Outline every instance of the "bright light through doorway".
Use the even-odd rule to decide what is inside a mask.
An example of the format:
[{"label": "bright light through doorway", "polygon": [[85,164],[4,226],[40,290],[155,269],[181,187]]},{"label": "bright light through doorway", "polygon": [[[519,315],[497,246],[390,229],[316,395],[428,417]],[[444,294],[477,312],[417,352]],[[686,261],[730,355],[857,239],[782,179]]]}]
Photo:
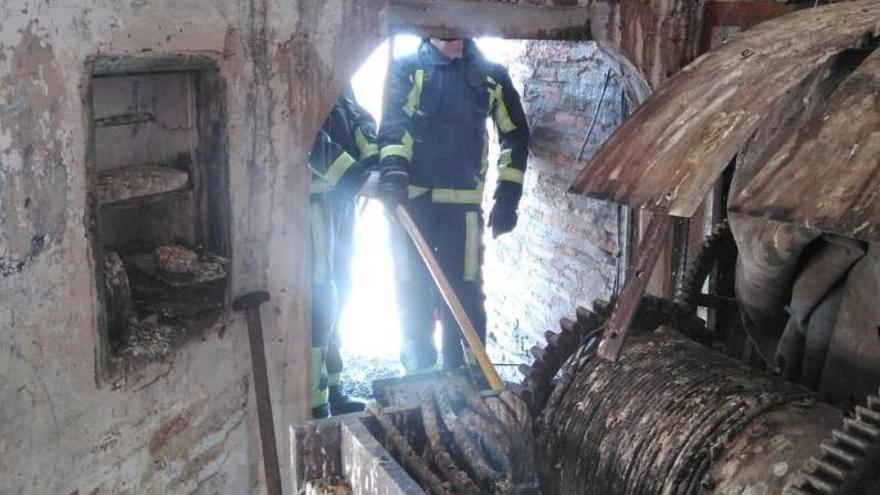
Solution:
[{"label": "bright light through doorway", "polygon": [[[343,355],[350,356],[395,359],[399,352],[400,336],[396,315],[392,260],[388,241],[389,227],[382,205],[375,200],[371,200],[359,207],[355,232],[353,268],[353,286],[351,295],[344,305],[339,326]],[[388,41],[376,49],[353,77],[352,84],[356,98],[379,122],[381,117],[382,98],[388,58]],[[477,40],[478,46],[488,59],[504,65],[508,63],[509,46],[505,40],[494,38],[482,38]],[[395,59],[416,52],[421,40],[417,36],[400,35],[394,38]],[[439,345],[439,331],[435,336]]]}]

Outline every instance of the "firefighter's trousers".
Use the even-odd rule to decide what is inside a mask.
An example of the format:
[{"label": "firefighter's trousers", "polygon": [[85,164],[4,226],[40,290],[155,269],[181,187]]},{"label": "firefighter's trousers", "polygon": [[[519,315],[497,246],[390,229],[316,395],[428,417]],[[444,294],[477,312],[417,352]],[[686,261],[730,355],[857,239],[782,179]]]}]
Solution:
[{"label": "firefighter's trousers", "polygon": [[[463,341],[460,329],[414,245],[400,225],[392,222],[392,247],[395,259],[395,271],[398,313],[402,335],[401,361],[408,375],[439,369],[438,354],[433,337],[437,316],[442,326],[442,368],[446,370],[458,369],[471,358],[463,353]],[[431,193],[409,201],[405,205],[436,257],[482,341],[485,342],[486,320],[482,282],[482,231],[483,219],[479,204],[432,203]]]}]

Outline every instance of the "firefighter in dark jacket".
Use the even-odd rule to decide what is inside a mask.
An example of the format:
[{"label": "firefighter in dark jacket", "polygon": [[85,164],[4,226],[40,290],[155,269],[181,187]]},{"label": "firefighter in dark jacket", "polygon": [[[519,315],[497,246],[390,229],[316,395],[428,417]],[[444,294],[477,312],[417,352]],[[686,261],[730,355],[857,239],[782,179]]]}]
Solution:
[{"label": "firefighter in dark jacket", "polygon": [[378,165],[378,148],[376,143],[375,124],[369,113],[357,104],[351,91],[348,87],[343,95],[337,100],[319,132],[308,159],[311,172],[312,292],[312,354],[313,416],[317,417],[354,412],[364,409],[364,403],[348,398],[342,391],[341,382],[342,360],[339,352],[338,315],[350,292],[355,197],[370,171]]},{"label": "firefighter in dark jacket", "polygon": [[[498,161],[498,181],[493,194],[494,202],[488,221],[495,238],[515,228],[528,152],[528,127],[519,96],[503,66],[487,61],[472,40],[434,38],[423,40],[417,54],[395,61],[379,135],[381,170],[379,193],[389,208],[403,202],[432,248],[481,338],[485,343],[486,321],[481,269],[483,216],[481,205],[488,162],[487,118],[493,119],[501,149]],[[434,314],[439,312],[443,330],[443,369],[457,369],[470,357],[462,353],[461,332],[451,313],[443,302],[417,252],[400,228],[394,228],[394,241],[399,317],[403,334],[401,361],[408,375],[438,369],[437,351],[433,343]]]}]

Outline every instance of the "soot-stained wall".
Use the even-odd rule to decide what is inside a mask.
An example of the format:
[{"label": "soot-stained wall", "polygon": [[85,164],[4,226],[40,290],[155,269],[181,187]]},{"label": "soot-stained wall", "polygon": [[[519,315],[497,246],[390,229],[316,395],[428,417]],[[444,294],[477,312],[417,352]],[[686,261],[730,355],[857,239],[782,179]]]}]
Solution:
[{"label": "soot-stained wall", "polygon": [[290,424],[306,417],[309,405],[308,366],[308,172],[301,162],[324,115],[348,76],[380,39],[380,1],[166,1],[162,0],[55,2],[11,0],[0,3],[0,375],[0,494],[80,494],[263,493],[262,478],[245,318],[227,310],[217,325],[163,360],[99,380],[99,312],[87,212],[91,62],[104,55],[197,55],[213,58],[225,86],[226,120],[219,131],[225,134],[228,160],[232,266],[229,299],[252,290],[269,289],[273,299],[262,311],[283,477],[289,482]]}]

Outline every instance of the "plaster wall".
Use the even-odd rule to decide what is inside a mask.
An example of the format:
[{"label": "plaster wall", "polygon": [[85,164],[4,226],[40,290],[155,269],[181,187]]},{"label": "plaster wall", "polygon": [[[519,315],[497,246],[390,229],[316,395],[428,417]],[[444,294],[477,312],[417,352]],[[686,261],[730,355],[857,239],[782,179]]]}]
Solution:
[{"label": "plaster wall", "polygon": [[227,86],[228,136],[233,259],[230,298],[252,290],[269,289],[274,299],[262,308],[283,473],[289,485],[290,425],[306,416],[308,408],[308,304],[307,169],[300,165],[320,122],[347,75],[378,41],[380,2],[357,0],[268,2],[137,0],[122,2],[8,0],[0,9],[0,304],[0,494],[139,493],[260,493],[263,488],[244,316],[230,312],[200,341],[190,343],[163,361],[125,373],[101,384],[97,378],[98,306],[86,219],[89,61],[101,55],[202,54],[215,58]]}]

